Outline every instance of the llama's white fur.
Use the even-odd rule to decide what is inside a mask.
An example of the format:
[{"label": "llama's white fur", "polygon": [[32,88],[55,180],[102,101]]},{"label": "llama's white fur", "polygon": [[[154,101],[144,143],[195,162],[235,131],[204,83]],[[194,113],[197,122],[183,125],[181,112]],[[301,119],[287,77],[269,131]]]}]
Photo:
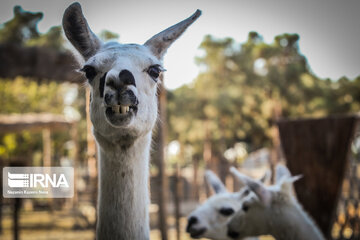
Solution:
[{"label": "llama's white fur", "polygon": [[[192,224],[188,224],[187,230],[191,236],[197,238],[202,237],[218,240],[230,239],[227,235],[227,225],[235,214],[242,207],[241,201],[255,197],[255,194],[246,187],[243,187],[239,192],[233,193],[229,193],[224,185],[218,177],[214,173],[207,169],[205,176],[208,183],[213,189],[216,194],[209,198],[192,212],[187,219],[196,218],[197,222]],[[232,209],[233,213],[228,215],[221,214],[221,209]],[[267,172],[261,180],[263,182],[269,181],[270,176],[270,172]],[[246,239],[250,240],[250,238]]]},{"label": "llama's white fur", "polygon": [[256,194],[257,198],[245,199],[241,201],[242,206],[230,222],[228,226],[228,234],[239,239],[249,236],[257,236],[270,234],[278,240],[323,240],[325,239],[313,220],[309,216],[302,208],[298,202],[293,192],[293,182],[299,179],[297,176],[293,177],[285,166],[278,165],[277,172],[284,175],[276,177],[277,181],[275,185],[267,186],[240,173],[234,168],[230,169],[233,174]]},{"label": "llama's white fur", "polygon": [[[102,43],[90,29],[82,12],[80,4],[74,3],[66,9],[63,19],[63,25],[66,36],[85,60],[84,66],[90,66],[96,70],[96,76],[89,82],[91,91],[90,116],[93,126],[93,132],[98,145],[100,159],[99,164],[99,199],[97,229],[97,240],[120,239],[134,239],[138,240],[149,239],[149,218],[148,214],[149,196],[148,181],[150,148],[152,133],[157,117],[157,84],[147,71],[150,66],[159,65],[161,70],[162,59],[167,49],[185,30],[191,24],[200,16],[201,12],[197,11],[194,15],[154,36],[143,45],[134,44]],[[120,106],[129,106],[121,103],[117,94],[121,95],[119,87],[114,89],[113,85],[121,85],[124,91],[130,90],[137,99],[137,113],[133,110],[123,116],[115,114],[110,117],[106,112],[109,107]],[[119,73],[125,69],[129,71],[135,80],[135,84],[124,84],[119,77]],[[105,103],[104,98],[100,96],[100,80],[103,76],[104,82],[103,96],[107,94],[112,97],[111,103]],[[112,86],[107,83],[111,81],[115,82]],[[117,101],[113,100],[117,96]]]}]

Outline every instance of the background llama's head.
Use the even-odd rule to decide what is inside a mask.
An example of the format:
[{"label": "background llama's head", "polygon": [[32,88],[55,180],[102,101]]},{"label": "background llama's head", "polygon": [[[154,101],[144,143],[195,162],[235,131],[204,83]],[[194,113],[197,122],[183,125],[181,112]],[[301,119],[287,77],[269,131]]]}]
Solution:
[{"label": "background llama's head", "polygon": [[256,197],[242,200],[240,209],[231,220],[228,225],[228,235],[232,238],[241,239],[245,237],[254,236],[265,235],[270,233],[270,228],[271,218],[274,217],[274,211],[286,211],[287,206],[293,206],[296,200],[293,190],[293,183],[301,177],[299,176],[292,176],[287,168],[283,165],[278,165],[276,168],[276,175],[275,184],[270,186],[265,186],[262,182],[253,179],[237,171],[236,169],[232,168],[230,170],[236,177],[256,195]]},{"label": "background llama's head", "polygon": [[157,113],[157,100],[156,95],[159,76],[163,70],[161,61],[168,47],[184,32],[186,28],[200,16],[199,10],[189,18],[173,26],[154,36],[142,45],[134,44],[104,43],[91,31],[85,18],[82,13],[81,7],[79,3],[74,3],[67,8],[63,17],[63,28],[68,39],[81,55],[85,62],[81,70],[85,73],[91,88],[90,116],[94,126],[95,133],[100,135],[108,140],[117,141],[124,139],[130,140],[147,133],[152,129],[156,121]]},{"label": "background llama's head", "polygon": [[[202,238],[202,237],[219,240],[226,239],[230,239],[227,235],[227,225],[235,214],[242,206],[241,202],[245,199],[250,199],[257,196],[246,187],[243,187],[239,192],[233,193],[229,193],[226,189],[224,185],[220,180],[213,172],[208,170],[205,174],[205,178],[216,194],[212,196],[190,214],[188,218],[188,224],[186,230],[193,238]],[[262,178],[262,181],[266,181],[269,177],[269,172]]]}]

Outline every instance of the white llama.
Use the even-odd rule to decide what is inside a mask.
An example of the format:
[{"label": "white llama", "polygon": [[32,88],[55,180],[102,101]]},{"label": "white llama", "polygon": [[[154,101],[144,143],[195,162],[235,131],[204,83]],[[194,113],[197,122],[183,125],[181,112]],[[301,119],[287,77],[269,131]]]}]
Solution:
[{"label": "white llama", "polygon": [[228,226],[228,236],[239,239],[249,236],[271,235],[278,240],[326,240],[314,222],[302,208],[298,202],[293,192],[293,182],[299,179],[299,176],[292,177],[286,166],[277,166],[277,171],[284,176],[277,176],[276,184],[271,186],[266,186],[260,182],[250,178],[238,172],[234,167],[229,170],[251,190],[256,194],[257,198],[243,199],[241,208],[231,220]]},{"label": "white llama", "polygon": [[[208,183],[213,189],[216,194],[212,196],[208,199],[192,212],[190,214],[188,218],[188,224],[186,230],[192,238],[208,238],[216,240],[230,239],[227,235],[227,225],[235,214],[241,207],[241,200],[257,196],[246,187],[243,187],[239,192],[233,193],[229,193],[224,185],[218,177],[211,171],[207,170],[205,174],[205,177]],[[268,170],[265,175],[261,179],[262,183],[269,180],[271,176]]]},{"label": "white llama", "polygon": [[199,10],[189,18],[161,32],[150,39],[143,45],[134,44],[102,43],[89,27],[79,3],[74,3],[65,10],[63,18],[63,28],[68,39],[85,60],[82,70],[88,79],[91,90],[90,117],[93,124],[93,133],[97,142],[100,156],[99,169],[99,198],[97,228],[97,240],[104,240],[114,239],[137,240],[149,239],[149,218],[148,214],[149,196],[148,182],[150,145],[152,133],[157,117],[158,110],[156,93],[159,74],[163,71],[162,59],[167,49],[201,14]]}]

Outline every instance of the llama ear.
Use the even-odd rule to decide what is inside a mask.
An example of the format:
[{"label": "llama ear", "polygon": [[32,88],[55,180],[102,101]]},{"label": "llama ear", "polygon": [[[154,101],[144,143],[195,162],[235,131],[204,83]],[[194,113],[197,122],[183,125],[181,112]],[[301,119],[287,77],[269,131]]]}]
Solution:
[{"label": "llama ear", "polygon": [[223,183],[221,181],[211,170],[207,170],[205,173],[205,177],[210,186],[211,186],[216,194],[227,192],[227,190]]},{"label": "llama ear", "polygon": [[231,173],[238,178],[239,181],[244,183],[244,185],[248,186],[250,190],[252,190],[257,196],[264,205],[269,206],[271,202],[272,195],[270,191],[258,180],[255,180],[239,172],[233,167],[231,167],[230,170]]},{"label": "llama ear", "polygon": [[281,181],[281,179],[288,178],[292,177],[291,176],[291,174],[289,170],[286,166],[281,164],[277,164],[276,169],[276,176],[275,183],[280,183]]},{"label": "llama ear", "polygon": [[86,60],[92,56],[98,51],[101,46],[101,41],[97,37],[91,30],[82,12],[81,5],[77,2],[72,4],[65,10],[62,23],[65,34],[68,39],[72,44],[84,58]]},{"label": "llama ear", "polygon": [[269,168],[268,170],[266,170],[265,174],[259,179],[263,184],[264,182],[264,184],[269,182],[271,178],[271,171]]},{"label": "llama ear", "polygon": [[292,194],[293,188],[293,183],[297,181],[302,178],[302,175],[298,175],[296,176],[288,177],[284,178],[286,177],[281,178],[279,185],[280,184],[281,191],[285,193]]},{"label": "llama ear", "polygon": [[240,186],[240,191],[243,187],[247,186],[246,185],[241,179],[240,180],[236,174],[236,173],[240,173],[239,172],[236,168],[232,166],[229,170],[232,175],[237,179],[238,179]]},{"label": "llama ear", "polygon": [[197,10],[193,15],[186,19],[174,25],[155,35],[147,41],[144,45],[148,47],[151,51],[158,59],[162,59],[166,51],[169,47],[176,39],[180,37],[183,32],[201,15],[201,11]]}]

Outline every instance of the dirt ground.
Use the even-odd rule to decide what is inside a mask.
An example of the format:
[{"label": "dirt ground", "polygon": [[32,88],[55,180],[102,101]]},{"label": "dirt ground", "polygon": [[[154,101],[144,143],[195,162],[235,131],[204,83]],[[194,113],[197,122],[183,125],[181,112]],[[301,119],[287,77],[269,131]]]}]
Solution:
[{"label": "dirt ground", "polygon": [[[81,218],[75,217],[59,211],[51,212],[44,211],[38,212],[21,212],[20,223],[20,240],[95,240],[94,230],[83,227],[84,223]],[[3,232],[0,236],[0,239],[5,240],[12,240],[12,222],[11,215],[7,213],[4,213],[2,224],[3,228]],[[151,229],[151,240],[160,240],[160,232],[156,229]],[[176,240],[176,233],[175,229],[171,228],[168,230],[169,240]],[[191,239],[185,232],[181,232],[181,240],[189,240]],[[182,218],[181,221],[182,229],[185,229],[186,222],[186,218]],[[173,219],[169,219],[169,222],[173,222]]]},{"label": "dirt ground", "polygon": [[[95,240],[94,230],[92,228],[86,227],[86,224],[82,218],[71,215],[63,211],[55,211],[51,212],[45,211],[38,211],[34,212],[30,211],[24,211],[20,213],[20,240]],[[3,228],[3,232],[0,236],[0,240],[12,240],[12,221],[10,212],[4,212],[2,224]],[[168,222],[169,226],[168,235],[168,240],[176,240],[176,233],[175,228],[171,227],[174,225],[174,218],[169,217]],[[191,239],[185,231],[186,221],[185,217],[181,219],[181,230],[180,240],[189,240]],[[159,229],[152,229],[150,240],[161,240]],[[272,238],[265,237],[260,240],[271,240]],[[155,225],[153,222],[151,225]]]}]

